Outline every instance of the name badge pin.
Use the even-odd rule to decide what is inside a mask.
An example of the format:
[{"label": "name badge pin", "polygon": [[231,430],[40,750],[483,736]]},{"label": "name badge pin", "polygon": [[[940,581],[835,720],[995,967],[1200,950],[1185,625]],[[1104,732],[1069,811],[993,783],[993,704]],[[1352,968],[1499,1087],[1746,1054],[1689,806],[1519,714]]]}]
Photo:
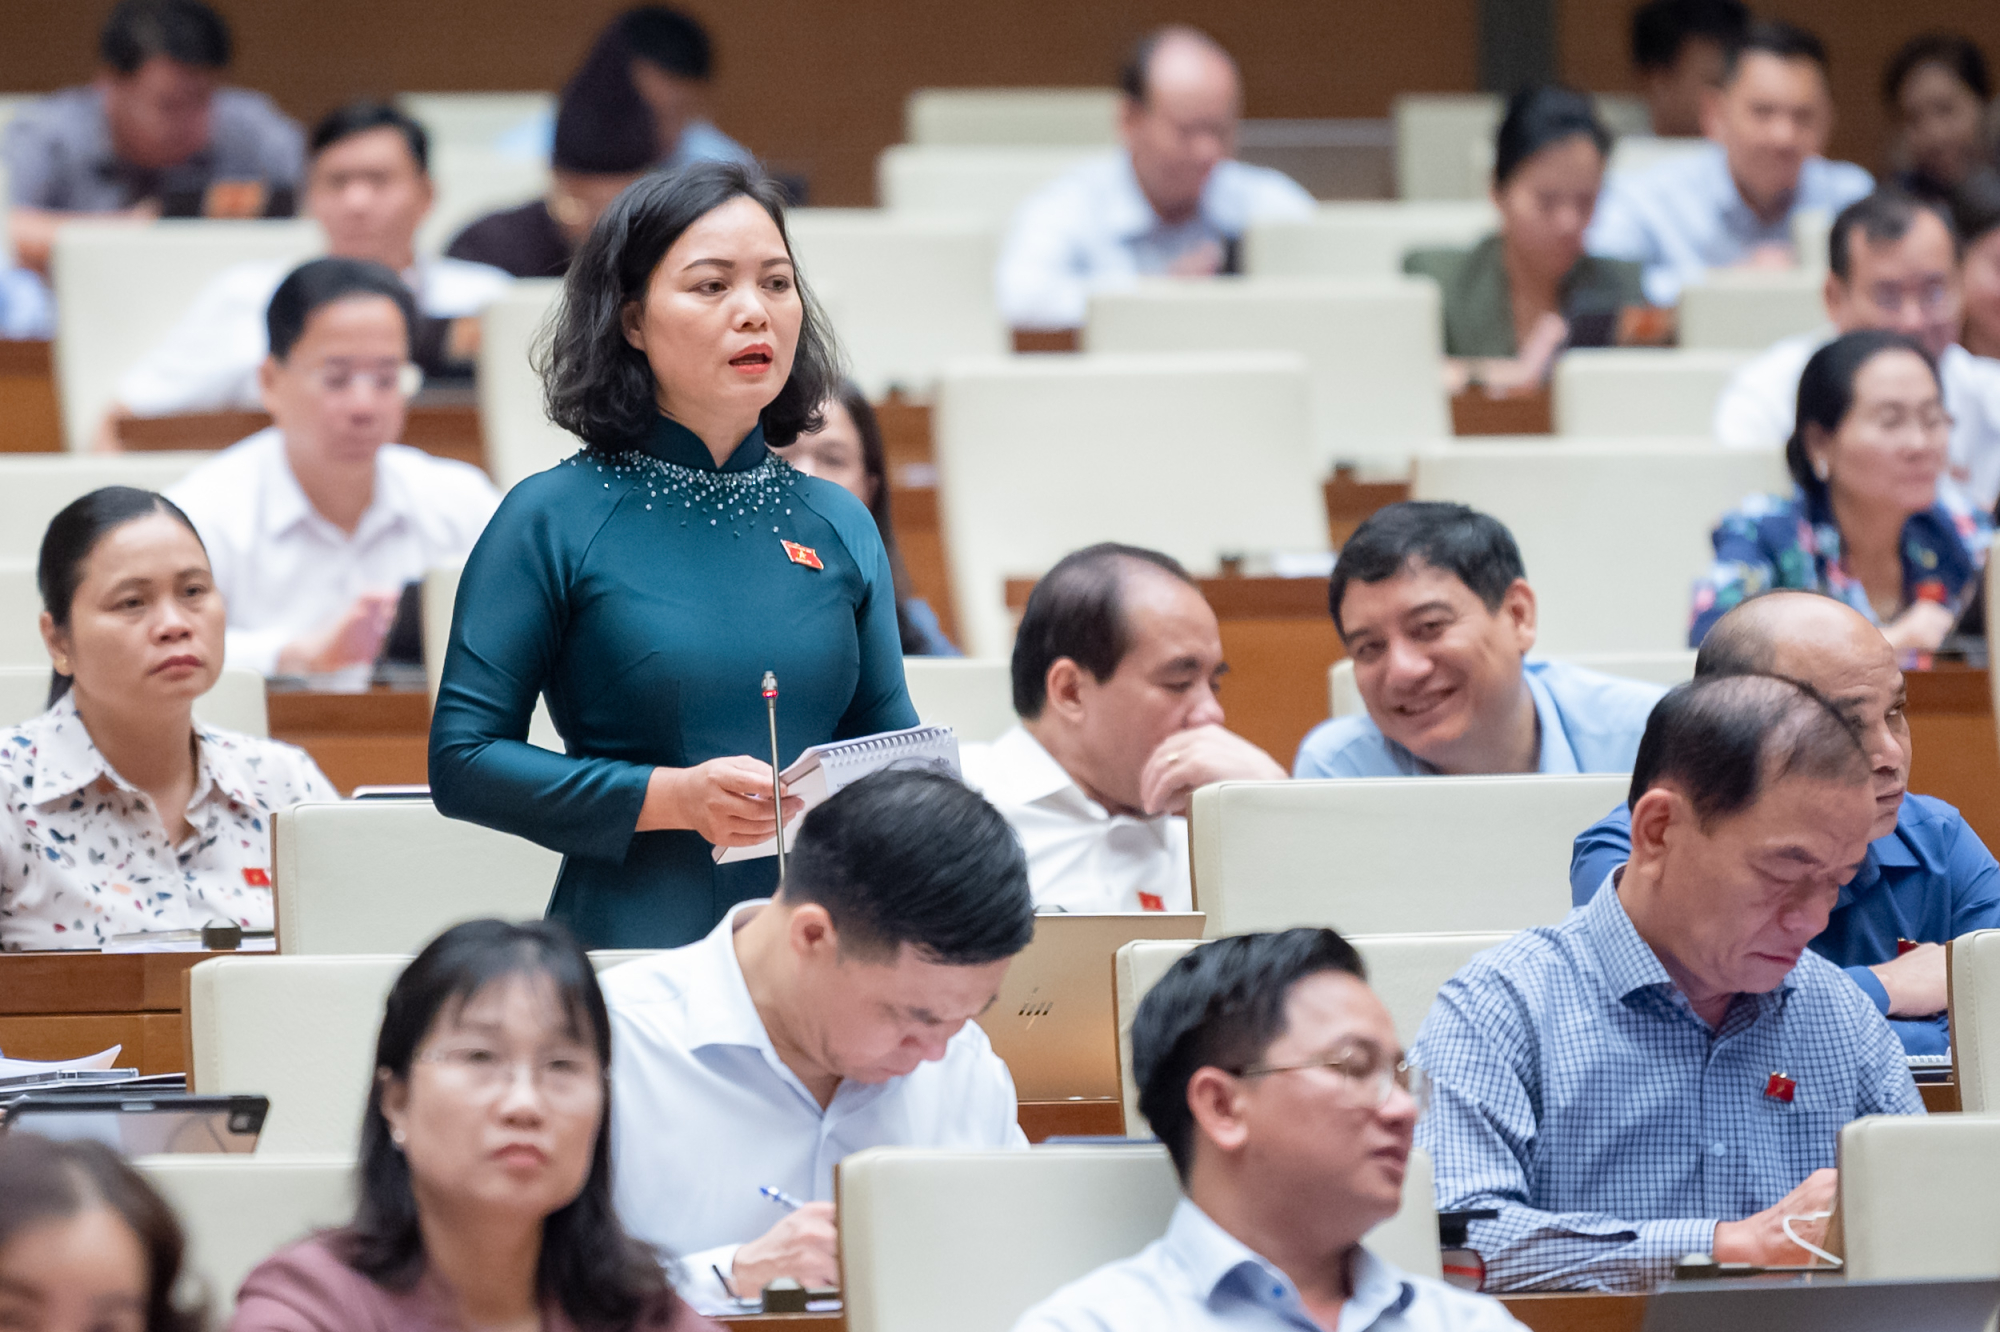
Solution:
[{"label": "name badge pin", "polygon": [[822,561],[814,549],[788,540],[782,540],[781,544],[791,562],[815,570],[822,570],[824,566]]},{"label": "name badge pin", "polygon": [[1766,1098],[1787,1103],[1794,1102],[1797,1089],[1797,1082],[1786,1074],[1779,1072],[1772,1072],[1763,1091]]}]

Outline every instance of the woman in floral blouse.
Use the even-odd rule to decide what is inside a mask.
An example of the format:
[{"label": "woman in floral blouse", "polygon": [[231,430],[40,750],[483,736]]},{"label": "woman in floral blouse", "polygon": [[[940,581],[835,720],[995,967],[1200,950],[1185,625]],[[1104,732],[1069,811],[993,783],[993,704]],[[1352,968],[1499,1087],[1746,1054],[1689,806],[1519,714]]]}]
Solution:
[{"label": "woman in floral blouse", "polygon": [[1993,532],[1991,519],[1939,481],[1946,469],[1951,421],[1942,404],[1935,364],[1914,340],[1899,334],[1870,329],[1843,335],[1814,354],[1801,375],[1795,431],[1787,446],[1787,463],[1797,485],[1792,496],[1753,496],[1724,518],[1712,536],[1717,560],[1695,588],[1690,644],[1698,647],[1713,622],[1741,601],[1773,588],[1812,589],[1838,598],[1876,622],[1897,649],[1934,650],[1949,632],[1985,558]]},{"label": "woman in floral blouse", "polygon": [[202,726],[191,715],[195,700],[213,686],[222,668],[225,615],[204,548],[186,516],[162,495],[110,486],[76,500],[52,520],[40,552],[41,629],[55,668],[49,709],[34,719],[0,730],[0,948],[17,949],[100,948],[114,934],[187,928],[225,922],[259,930],[271,928],[270,818],[273,811],[306,800],[336,799],[338,794],[306,754],[288,745]]}]

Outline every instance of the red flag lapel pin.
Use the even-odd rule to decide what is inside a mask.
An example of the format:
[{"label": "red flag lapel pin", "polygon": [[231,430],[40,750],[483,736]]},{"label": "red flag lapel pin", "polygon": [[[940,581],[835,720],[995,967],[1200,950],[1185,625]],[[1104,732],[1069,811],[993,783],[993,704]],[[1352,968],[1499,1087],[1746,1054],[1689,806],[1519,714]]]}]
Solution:
[{"label": "red flag lapel pin", "polygon": [[825,567],[814,549],[788,540],[782,540],[781,544],[791,562],[815,570],[821,570]]}]

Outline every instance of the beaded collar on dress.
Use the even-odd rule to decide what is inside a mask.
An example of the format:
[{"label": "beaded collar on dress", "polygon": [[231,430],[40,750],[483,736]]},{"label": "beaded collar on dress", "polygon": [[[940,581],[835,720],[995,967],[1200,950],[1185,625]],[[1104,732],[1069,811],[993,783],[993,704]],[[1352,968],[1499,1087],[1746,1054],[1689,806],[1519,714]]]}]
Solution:
[{"label": "beaded collar on dress", "polygon": [[582,452],[569,459],[570,465],[594,465],[601,471],[634,478],[646,491],[644,510],[671,513],[678,507],[681,527],[704,525],[718,528],[727,521],[737,538],[757,529],[753,524],[770,523],[773,534],[780,531],[778,520],[791,514],[792,490],[799,475],[794,468],[766,447],[761,423],[751,431],[719,469],[698,435],[662,415],[651,433],[634,448],[617,453]]}]

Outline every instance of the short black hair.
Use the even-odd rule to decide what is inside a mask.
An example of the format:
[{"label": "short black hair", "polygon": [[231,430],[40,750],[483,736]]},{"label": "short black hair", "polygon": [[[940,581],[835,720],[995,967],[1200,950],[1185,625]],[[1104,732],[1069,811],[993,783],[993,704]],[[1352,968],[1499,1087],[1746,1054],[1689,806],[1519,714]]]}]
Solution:
[{"label": "short black hair", "polygon": [[1177,39],[1191,39],[1227,56],[1226,50],[1210,36],[1198,29],[1186,24],[1170,24],[1147,31],[1131,46],[1120,68],[1119,87],[1126,97],[1142,105],[1146,103],[1149,93],[1151,65],[1158,50],[1166,41]]},{"label": "short black hair", "polygon": [[1799,681],[1761,672],[1699,678],[1674,687],[1653,707],[1638,749],[1628,796],[1628,809],[1655,787],[1671,786],[1687,796],[1703,830],[1752,806],[1769,785],[1789,777],[1856,785],[1868,782],[1871,768],[1855,725],[1814,688]]},{"label": "short black hair", "polygon": [[1526,161],[1544,149],[1575,136],[1587,136],[1602,157],[1610,152],[1614,138],[1597,116],[1591,99],[1580,93],[1557,85],[1524,87],[1510,98],[1504,116],[1496,133],[1493,171],[1495,183],[1504,185]]},{"label": "short black hair", "polygon": [[1828,486],[1814,474],[1807,446],[1808,426],[1816,426],[1830,434],[1837,432],[1853,405],[1856,379],[1862,368],[1877,355],[1892,351],[1909,351],[1921,358],[1936,380],[1937,363],[1923,346],[1909,335],[1882,329],[1860,329],[1839,336],[1816,351],[1801,372],[1796,402],[1794,430],[1787,443],[1786,458],[1788,470],[1803,493],[1816,503],[1825,503]]},{"label": "short black hair", "polygon": [[[549,334],[533,356],[544,382],[548,418],[601,453],[627,450],[650,431],[660,414],[654,377],[645,355],[626,341],[623,322],[624,307],[644,297],[650,277],[675,241],[702,217],[738,198],[749,197],[769,214],[789,252],[783,188],[752,164],[708,161],[645,177],[628,187],[602,215],[572,260]],[[823,424],[822,404],[838,390],[842,376],[840,354],[830,325],[801,272],[794,269],[803,315],[790,378],[760,416],[767,444],[779,448]]]},{"label": "short black hair", "polygon": [[828,911],[845,952],[870,960],[893,956],[906,943],[928,961],[951,965],[982,965],[1017,955],[1034,937],[1034,909],[1024,850],[1008,822],[989,802],[947,772],[913,765],[882,769],[840,790],[804,816],[778,894],[789,904],[817,903]]},{"label": "short black hair", "polygon": [[1982,173],[1967,179],[1952,195],[1951,206],[1955,231],[1962,251],[1980,240],[2000,226],[2000,181]]},{"label": "short black hair", "polygon": [[203,69],[221,70],[230,64],[234,47],[229,26],[217,11],[199,0],[122,0],[109,14],[99,36],[100,61],[120,75],[132,75],[152,57],[162,56],[179,63]]},{"label": "short black hair", "polygon": [[1479,597],[1490,613],[1498,610],[1510,585],[1526,576],[1518,546],[1508,529],[1496,519],[1462,504],[1436,501],[1404,501],[1381,508],[1361,524],[1340,551],[1329,584],[1329,609],[1337,632],[1345,640],[1341,606],[1349,583],[1375,584],[1397,576],[1414,560],[1456,577]]},{"label": "short black hair", "polygon": [[1809,60],[1817,65],[1823,77],[1830,77],[1830,64],[1824,45],[1818,36],[1806,29],[1780,20],[1758,18],[1751,21],[1737,41],[1728,47],[1722,77],[1723,86],[1733,83],[1744,55],[1762,53],[1783,60]]},{"label": "short black hair", "polygon": [[1688,39],[1709,39],[1725,50],[1739,39],[1749,22],[1749,8],[1739,0],[1651,0],[1634,11],[1631,29],[1631,55],[1634,66],[1642,71],[1667,70],[1677,64]]},{"label": "short black hair", "polygon": [[1236,1074],[1255,1064],[1286,1029],[1286,1006],[1295,983],[1322,972],[1341,972],[1366,982],[1365,964],[1353,946],[1330,928],[1294,928],[1279,932],[1246,934],[1218,939],[1182,955],[1142,1000],[1134,1018],[1131,1040],[1139,1109],[1168,1150],[1184,1185],[1192,1169],[1196,1124],[1186,1096],[1189,1082],[1199,1069],[1212,1066]]},{"label": "short black hair", "polygon": [[1929,65],[1941,66],[1950,73],[1983,103],[1992,100],[1991,79],[1983,53],[1973,40],[1961,34],[1948,32],[1929,32],[1911,38],[1891,57],[1884,70],[1882,85],[1883,100],[1893,109],[1898,105],[1904,84],[1919,68]]},{"label": "short black hair", "polygon": [[1830,228],[1828,262],[1831,273],[1842,282],[1847,282],[1852,271],[1854,234],[1859,230],[1873,245],[1901,241],[1921,214],[1927,213],[1940,220],[1953,242],[1955,253],[1958,245],[1958,231],[1953,219],[1941,205],[1919,198],[1895,187],[1882,187],[1843,208],[1836,216]]},{"label": "short black hair", "polygon": [[308,140],[309,155],[315,158],[326,149],[352,136],[379,129],[393,129],[402,136],[420,173],[428,173],[428,134],[420,123],[393,105],[379,100],[364,99],[348,103],[328,113],[315,124]]},{"label": "short black hair", "polygon": [[1058,659],[1069,658],[1101,683],[1113,676],[1131,647],[1131,635],[1124,608],[1124,583],[1137,566],[1151,566],[1193,587],[1197,585],[1184,567],[1169,554],[1108,541],[1068,554],[1036,582],[1025,607],[1012,650],[1011,677],[1015,712],[1026,721],[1039,718],[1047,701],[1047,674]]},{"label": "short black hair", "polygon": [[292,270],[274,291],[267,308],[266,319],[269,351],[273,358],[283,363],[302,336],[310,316],[322,307],[350,297],[376,295],[393,301],[403,316],[407,345],[412,345],[418,328],[418,314],[413,296],[400,277],[384,265],[371,261],[336,256],[309,261]]},{"label": "short black hair", "polygon": [[695,81],[707,81],[713,73],[713,51],[711,38],[703,25],[689,14],[663,6],[649,5],[627,11],[619,20],[632,54],[672,76]]}]

